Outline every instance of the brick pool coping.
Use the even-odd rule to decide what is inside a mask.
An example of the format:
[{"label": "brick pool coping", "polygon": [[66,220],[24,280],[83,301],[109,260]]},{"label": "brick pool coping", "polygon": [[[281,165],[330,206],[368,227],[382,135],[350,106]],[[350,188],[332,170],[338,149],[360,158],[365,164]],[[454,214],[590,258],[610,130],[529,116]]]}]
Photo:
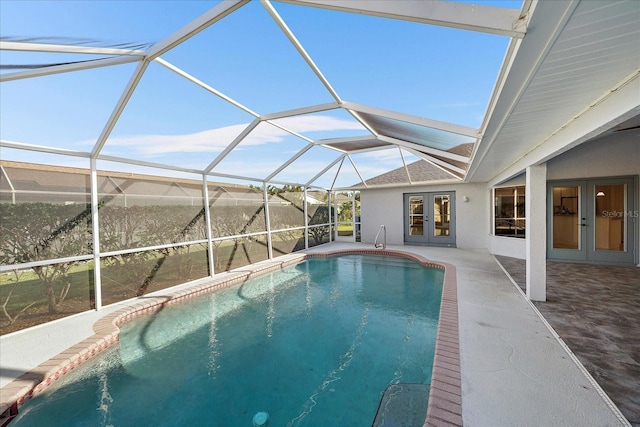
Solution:
[{"label": "brick pool coping", "polygon": [[424,426],[463,426],[462,415],[456,273],[454,265],[429,260],[416,254],[396,250],[364,249],[354,249],[290,254],[232,271],[220,274],[206,282],[164,295],[152,297],[104,316],[93,325],[94,334],[26,373],[0,389],[0,426],[5,426],[18,414],[18,410],[26,401],[44,390],[72,370],[117,342],[120,338],[118,326],[142,315],[158,311],[164,307],[231,285],[296,264],[308,258],[354,254],[359,255],[389,255],[412,259],[426,266],[443,269],[445,273],[443,288],[427,414]]}]

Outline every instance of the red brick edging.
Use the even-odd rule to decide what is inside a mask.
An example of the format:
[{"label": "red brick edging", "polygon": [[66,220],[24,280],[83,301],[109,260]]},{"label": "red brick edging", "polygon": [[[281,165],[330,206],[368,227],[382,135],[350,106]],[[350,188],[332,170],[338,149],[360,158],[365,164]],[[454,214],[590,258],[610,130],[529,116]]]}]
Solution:
[{"label": "red brick edging", "polygon": [[430,390],[427,417],[424,426],[440,427],[445,426],[463,426],[459,338],[456,270],[454,266],[443,263],[445,267],[445,274],[436,342],[434,361]]},{"label": "red brick edging", "polygon": [[118,326],[142,315],[160,310],[165,306],[181,302],[189,298],[209,293],[217,289],[241,282],[300,262],[307,258],[355,254],[390,255],[412,259],[426,266],[444,269],[445,274],[428,409],[424,426],[462,425],[459,348],[458,333],[457,301],[455,267],[449,264],[432,262],[418,255],[406,252],[374,249],[358,249],[322,252],[290,254],[271,261],[247,267],[228,273],[222,273],[211,281],[163,296],[158,296],[119,310],[105,316],[96,322],[93,327],[95,334],[73,346],[16,379],[0,389],[0,427],[6,426],[17,414],[19,408],[29,399],[38,394],[79,365],[101,352],[119,340],[119,330]]}]

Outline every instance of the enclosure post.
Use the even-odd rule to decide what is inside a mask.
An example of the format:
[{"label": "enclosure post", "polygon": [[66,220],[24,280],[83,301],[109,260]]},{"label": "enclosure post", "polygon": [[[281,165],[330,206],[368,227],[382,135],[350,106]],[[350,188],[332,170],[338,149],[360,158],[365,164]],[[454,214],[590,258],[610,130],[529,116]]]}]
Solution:
[{"label": "enclosure post", "polygon": [[356,220],[355,222],[356,216],[356,207],[355,192],[351,192],[352,216],[352,241],[356,243]]},{"label": "enclosure post", "polygon": [[263,182],[263,191],[265,207],[264,212],[265,210],[265,219],[267,236],[268,259],[273,259],[272,240],[269,209],[267,186],[267,182]]},{"label": "enclosure post", "polygon": [[328,199],[328,212],[329,232],[329,243],[331,243],[333,239],[333,219],[331,214],[332,210],[331,209],[332,197],[332,193],[331,191],[327,191]]},{"label": "enclosure post", "polygon": [[92,157],[90,160],[90,180],[91,202],[92,234],[93,247],[94,277],[94,287],[95,309],[99,311],[102,307],[101,277],[99,225],[99,205],[98,194],[97,171],[97,159]]},{"label": "enclosure post", "polygon": [[210,211],[208,189],[207,175],[203,173],[203,200],[207,241],[208,253],[208,259],[210,275],[211,277],[215,275],[215,266],[214,259],[213,248]]},{"label": "enclosure post", "polygon": [[308,240],[308,236],[309,228],[308,219],[307,198],[307,187],[303,187],[303,203],[304,225],[304,235],[305,249],[309,249]]}]

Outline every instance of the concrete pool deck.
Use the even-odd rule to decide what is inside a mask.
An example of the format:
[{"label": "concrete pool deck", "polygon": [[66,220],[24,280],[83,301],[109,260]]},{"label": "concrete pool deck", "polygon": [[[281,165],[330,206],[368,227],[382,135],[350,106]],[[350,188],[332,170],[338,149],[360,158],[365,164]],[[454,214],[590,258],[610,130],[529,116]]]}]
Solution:
[{"label": "concrete pool deck", "polygon": [[[463,422],[468,426],[603,426],[630,425],[540,316],[534,306],[524,298],[521,292],[486,250],[467,250],[461,249],[389,245],[386,249],[415,254],[436,262],[450,263],[456,267],[457,281]],[[28,330],[0,337],[0,387],[70,347],[94,334],[93,325],[99,319],[137,301],[130,301],[105,308],[99,312],[88,312]],[[312,253],[351,249],[370,249],[372,245],[337,242],[308,250]]]}]

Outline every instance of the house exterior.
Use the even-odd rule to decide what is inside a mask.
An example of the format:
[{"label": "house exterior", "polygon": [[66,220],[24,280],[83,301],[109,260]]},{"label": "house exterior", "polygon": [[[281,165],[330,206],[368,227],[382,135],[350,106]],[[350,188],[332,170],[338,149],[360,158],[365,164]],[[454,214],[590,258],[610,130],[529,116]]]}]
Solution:
[{"label": "house exterior", "polygon": [[[527,37],[512,46],[517,52],[497,96],[491,101],[490,112],[482,129],[482,137],[475,147],[461,181],[451,174],[449,180],[396,184],[389,180],[386,187],[359,186],[362,204],[362,241],[372,243],[379,226],[386,225],[388,242],[395,244],[439,244],[435,235],[441,232],[434,223],[421,240],[411,242],[411,196],[426,197],[419,221],[430,221],[426,202],[441,194],[450,197],[451,226],[456,236],[443,244],[460,248],[486,248],[493,254],[527,259],[527,295],[533,300],[545,300],[545,261],[555,259],[594,263],[603,262],[637,265],[640,244],[638,212],[640,163],[640,77],[639,37],[624,21],[639,14],[636,8],[625,14],[618,7],[634,7],[629,3],[618,3],[611,10],[595,2],[537,2],[529,21]],[[602,38],[603,32],[617,35],[612,39]]]}]

